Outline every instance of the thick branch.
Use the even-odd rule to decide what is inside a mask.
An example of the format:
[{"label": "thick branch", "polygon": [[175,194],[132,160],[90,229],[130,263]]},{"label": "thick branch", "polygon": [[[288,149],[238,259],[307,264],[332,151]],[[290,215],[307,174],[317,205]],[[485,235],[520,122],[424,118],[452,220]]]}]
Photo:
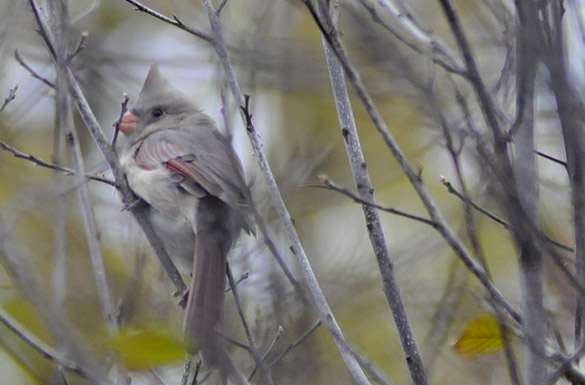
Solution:
[{"label": "thick branch", "polygon": [[[375,254],[383,284],[383,290],[391,310],[412,380],[416,385],[426,385],[427,381],[425,370],[416,340],[412,331],[396,279],[393,264],[386,245],[385,237],[378,211],[370,205],[362,204],[366,225],[372,248]],[[364,155],[362,151],[357,129],[342,67],[323,36],[323,43],[331,81],[340,127],[353,176],[360,198],[369,202],[375,202],[374,189],[366,164]],[[329,8],[328,3],[320,2],[321,16],[331,15],[331,23],[327,26],[333,31],[337,31],[336,19],[337,13]]]}]

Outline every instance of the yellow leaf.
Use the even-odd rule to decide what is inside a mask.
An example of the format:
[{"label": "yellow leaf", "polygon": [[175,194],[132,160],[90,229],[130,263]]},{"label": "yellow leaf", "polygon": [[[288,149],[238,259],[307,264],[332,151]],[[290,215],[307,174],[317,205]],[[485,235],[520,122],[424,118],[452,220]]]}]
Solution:
[{"label": "yellow leaf", "polygon": [[117,352],[119,358],[127,370],[142,370],[167,364],[179,362],[185,359],[186,353],[182,341],[164,327],[162,328],[155,326],[156,330],[153,328],[145,329],[141,329],[134,327],[127,327],[119,331],[119,333],[107,342],[106,347],[112,349]]},{"label": "yellow leaf", "polygon": [[500,351],[503,347],[503,341],[499,321],[497,317],[488,313],[482,313],[467,323],[465,328],[458,340],[452,347],[455,352],[464,359],[473,359],[479,356],[486,355]]}]

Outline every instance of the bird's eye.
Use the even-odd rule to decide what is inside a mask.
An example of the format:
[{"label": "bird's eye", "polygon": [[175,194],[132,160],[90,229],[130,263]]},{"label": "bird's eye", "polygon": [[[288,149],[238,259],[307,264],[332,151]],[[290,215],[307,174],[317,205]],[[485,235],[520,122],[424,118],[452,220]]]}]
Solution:
[{"label": "bird's eye", "polygon": [[152,117],[158,118],[162,116],[164,113],[163,109],[159,108],[155,108],[151,113]]}]

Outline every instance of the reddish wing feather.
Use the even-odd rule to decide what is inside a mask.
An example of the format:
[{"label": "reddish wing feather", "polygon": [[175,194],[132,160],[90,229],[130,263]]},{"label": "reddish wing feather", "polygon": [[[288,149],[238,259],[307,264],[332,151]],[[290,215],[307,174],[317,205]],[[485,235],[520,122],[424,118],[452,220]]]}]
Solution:
[{"label": "reddish wing feather", "polygon": [[[219,197],[223,190],[222,185],[217,182],[223,180],[234,183],[236,173],[231,165],[222,158],[213,154],[207,154],[207,162],[201,162],[183,158],[188,156],[189,151],[180,145],[163,140],[154,140],[158,138],[152,137],[137,149],[135,157],[137,165],[142,168],[148,170],[153,170],[161,167],[165,167],[169,170],[177,173],[198,184],[210,194]],[[228,172],[227,178],[224,174]]]},{"label": "reddish wing feather", "polygon": [[185,161],[179,158],[175,158],[173,159],[169,159],[166,164],[168,169],[178,173],[190,180],[193,180],[209,193],[213,195],[217,194],[218,186],[212,183],[209,174],[193,161]]}]

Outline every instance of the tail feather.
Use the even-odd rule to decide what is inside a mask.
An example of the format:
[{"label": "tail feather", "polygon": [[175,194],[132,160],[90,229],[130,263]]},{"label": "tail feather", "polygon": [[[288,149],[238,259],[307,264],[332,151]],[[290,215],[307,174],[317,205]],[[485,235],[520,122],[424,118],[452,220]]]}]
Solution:
[{"label": "tail feather", "polygon": [[223,324],[223,309],[226,275],[226,267],[227,255],[233,243],[233,232],[229,227],[229,220],[225,220],[230,214],[231,209],[220,200],[212,196],[207,196],[198,202],[196,225],[197,226],[193,280],[189,295],[185,320],[184,331],[188,349],[193,353],[197,348],[201,349],[202,358],[207,367],[216,367],[222,364],[224,356],[222,328]]}]

